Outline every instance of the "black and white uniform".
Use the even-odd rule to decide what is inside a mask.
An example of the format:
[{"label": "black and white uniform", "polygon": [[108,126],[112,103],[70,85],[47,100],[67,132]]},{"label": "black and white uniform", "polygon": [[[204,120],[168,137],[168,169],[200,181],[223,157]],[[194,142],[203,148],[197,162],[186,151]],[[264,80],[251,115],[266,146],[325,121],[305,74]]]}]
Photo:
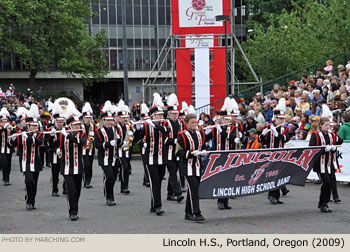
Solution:
[{"label": "black and white uniform", "polygon": [[[141,148],[141,154],[144,170],[143,185],[148,185],[150,181],[147,169],[147,163],[145,157],[145,150],[147,146],[146,140],[144,136],[138,143],[140,144]],[[144,125],[148,125],[145,123],[140,127],[147,127]]]},{"label": "black and white uniform", "polygon": [[[94,143],[93,141],[90,150],[84,149],[82,154],[83,156],[84,169],[83,176],[84,186],[90,185],[93,173],[93,160],[95,152]],[[88,140],[89,136],[90,138],[89,133],[92,132],[94,133],[96,129],[96,125],[93,123],[91,123],[87,125],[83,124],[82,126],[87,137]],[[91,127],[92,129],[89,128]]]},{"label": "black and white uniform", "polygon": [[[60,133],[55,133],[53,137],[49,134],[45,135],[44,140],[45,141],[47,141],[51,163],[51,174],[52,192],[54,193],[58,193],[59,189],[58,188],[59,179],[60,167],[60,159],[56,151],[61,145],[61,143],[57,148],[57,145],[53,143],[56,142],[58,138],[59,140],[60,138]],[[54,126],[51,127],[46,130],[51,131],[54,127],[56,131],[62,130]],[[62,149],[61,152],[62,154]]]},{"label": "black and white uniform", "polygon": [[1,144],[0,153],[0,170],[2,170],[3,177],[3,181],[5,182],[9,182],[10,181],[11,163],[12,157],[12,153],[14,149],[13,147],[9,145],[8,138],[9,133],[11,134],[10,135],[15,132],[11,132],[10,127],[9,125],[6,129],[0,126],[0,140]]},{"label": "black and white uniform", "polygon": [[[275,137],[271,129],[271,125],[267,125],[266,124],[265,129],[271,130],[264,136],[262,134],[260,135],[259,136],[259,141],[266,145],[266,148],[272,148],[270,149],[277,148],[284,148],[285,143],[289,141],[290,137],[289,138],[288,128],[284,126],[283,126],[276,128],[277,133],[278,131],[278,135],[279,136]],[[280,189],[276,189],[278,190],[269,191],[268,195],[274,197],[278,200],[279,200],[280,196]],[[282,192],[283,191],[287,190],[286,186],[285,185],[281,187]]]},{"label": "black and white uniform", "polygon": [[205,142],[205,133],[201,130],[189,131],[191,130],[186,129],[178,135],[176,150],[176,154],[180,159],[180,174],[184,175],[186,183],[188,187],[186,202],[185,212],[188,214],[201,214],[199,203],[199,186],[201,174],[201,164],[200,156],[194,156],[191,152],[195,150],[202,150]]},{"label": "black and white uniform", "polygon": [[179,162],[180,158],[175,155],[176,146],[178,133],[182,131],[181,126],[181,122],[178,120],[175,121],[168,119],[162,124],[170,129],[168,133],[167,132],[167,137],[165,141],[165,146],[166,164],[169,174],[168,184],[167,189],[169,196],[180,196],[182,193],[180,185],[178,180],[177,171],[178,173],[180,163]]},{"label": "black and white uniform", "polygon": [[[48,144],[46,140],[47,138],[48,137],[44,136],[42,145],[39,148],[40,156],[43,167],[46,160],[46,166],[49,166],[50,160],[50,155],[48,149]],[[42,130],[43,132],[47,131],[49,127],[48,122],[47,123],[46,121],[42,123]]]},{"label": "black and white uniform", "polygon": [[167,126],[162,126],[156,123],[154,128],[149,126],[148,124],[144,124],[144,126],[140,129],[135,131],[135,137],[134,139],[136,142],[143,138],[146,145],[144,156],[148,173],[150,178],[151,202],[151,208],[161,208],[162,204],[161,197],[161,185],[165,172],[165,133],[170,131]]},{"label": "black and white uniform", "polygon": [[[114,193],[113,188],[118,175],[116,164],[118,143],[120,146],[120,141],[117,141],[116,136],[116,131],[115,127],[108,128],[103,126],[95,130],[95,134],[94,143],[95,146],[98,151],[98,163],[101,167],[104,173],[104,194],[107,200],[114,201]],[[111,143],[112,139],[116,141],[116,146],[112,146]]]},{"label": "black and white uniform", "polygon": [[[321,192],[320,194],[318,207],[328,207],[328,203],[330,200],[332,190],[336,190],[336,184],[335,169],[338,169],[337,154],[337,150],[333,151],[325,152],[325,150],[322,150],[322,154],[320,158],[314,164],[313,171],[317,172],[318,175],[322,183],[321,188]],[[340,145],[344,141],[337,136],[333,133],[325,132],[321,130],[317,132],[313,132],[310,139],[309,146],[317,146],[336,145]]]},{"label": "black and white uniform", "polygon": [[26,203],[35,206],[35,196],[36,196],[38,180],[39,176],[39,172],[42,171],[42,166],[39,151],[39,147],[43,141],[43,133],[28,133],[28,139],[20,135],[15,138],[10,140],[10,146],[18,146],[19,162],[20,167],[20,171],[24,174],[24,180],[26,188],[25,193],[25,199]]},{"label": "black and white uniform", "polygon": [[[128,190],[129,184],[129,177],[131,170],[130,162],[132,146],[129,151],[124,151],[121,144],[118,148],[118,155],[120,162],[120,172],[121,190]],[[124,126],[119,123],[119,124],[116,125],[116,128],[120,137],[123,142],[129,137],[128,134],[129,129],[127,128],[127,124],[124,124]],[[130,131],[133,132],[132,126],[130,124]]]},{"label": "black and white uniform", "polygon": [[84,147],[85,149],[87,139],[85,132],[79,132],[77,133],[73,132],[69,132],[66,138],[61,132],[54,142],[55,147],[60,149],[62,153],[62,157],[60,160],[60,172],[63,176],[66,184],[67,195],[67,199],[69,211],[69,215],[78,215],[78,204],[80,196],[81,190],[83,167],[82,151]]}]

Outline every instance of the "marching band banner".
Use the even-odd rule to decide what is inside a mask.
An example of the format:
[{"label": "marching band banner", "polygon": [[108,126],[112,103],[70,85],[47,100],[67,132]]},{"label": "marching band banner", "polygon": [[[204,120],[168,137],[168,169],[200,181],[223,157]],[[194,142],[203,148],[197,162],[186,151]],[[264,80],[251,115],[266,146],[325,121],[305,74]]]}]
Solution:
[{"label": "marching band banner", "polygon": [[228,151],[220,152],[211,151],[204,165],[204,172],[201,178],[199,190],[199,195],[201,199],[222,198],[237,197],[253,195],[263,193],[280,188],[282,185],[289,184],[304,186],[306,179],[312,168],[314,161],[320,158],[320,151],[325,147],[315,147],[295,148],[273,149],[249,150]]}]

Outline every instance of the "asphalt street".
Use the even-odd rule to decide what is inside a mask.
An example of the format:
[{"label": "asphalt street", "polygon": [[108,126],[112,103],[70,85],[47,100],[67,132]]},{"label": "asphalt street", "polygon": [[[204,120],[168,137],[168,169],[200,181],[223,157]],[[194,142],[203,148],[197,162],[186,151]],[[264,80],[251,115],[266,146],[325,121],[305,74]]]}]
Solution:
[{"label": "asphalt street", "polygon": [[[330,203],[329,206],[334,213],[321,213],[317,207],[320,190],[320,184],[307,183],[304,187],[287,185],[291,193],[281,198],[285,204],[281,205],[271,205],[267,199],[267,194],[230,199],[231,210],[218,210],[216,200],[201,200],[200,205],[203,215],[207,220],[203,223],[195,223],[184,220],[185,201],[179,203],[166,200],[166,192],[167,180],[163,180],[162,189],[163,208],[166,212],[161,217],[149,212],[150,206],[150,189],[142,185],[143,169],[141,161],[132,161],[132,173],[130,177],[130,195],[120,194],[120,181],[115,184],[115,198],[117,205],[112,207],[107,206],[103,195],[102,170],[97,164],[97,160],[94,160],[94,172],[92,183],[94,187],[90,189],[83,188],[79,204],[79,220],[75,222],[69,221],[66,196],[52,197],[50,181],[51,172],[50,168],[44,168],[40,174],[36,202],[37,209],[33,211],[27,211],[25,207],[24,194],[24,181],[23,176],[19,171],[19,166],[15,155],[12,161],[11,186],[4,186],[0,183],[0,234],[35,234],[42,233],[71,234],[77,233],[90,234],[154,234],[158,233],[165,234],[211,233],[226,234],[299,234],[350,233],[350,186],[343,184],[338,184],[338,189],[341,200],[340,204]],[[63,179],[60,175],[60,195]]]}]

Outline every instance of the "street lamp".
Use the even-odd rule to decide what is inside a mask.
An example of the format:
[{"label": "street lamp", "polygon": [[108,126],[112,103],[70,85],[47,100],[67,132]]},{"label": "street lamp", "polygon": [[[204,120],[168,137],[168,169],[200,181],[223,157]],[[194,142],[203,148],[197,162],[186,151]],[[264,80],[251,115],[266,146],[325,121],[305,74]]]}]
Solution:
[{"label": "street lamp", "polygon": [[225,47],[226,67],[226,96],[230,95],[229,94],[229,82],[228,65],[228,53],[227,46],[228,42],[227,37],[227,29],[226,22],[229,21],[230,21],[230,15],[217,15],[216,17],[215,15],[216,21],[222,21],[224,22],[225,34]]}]

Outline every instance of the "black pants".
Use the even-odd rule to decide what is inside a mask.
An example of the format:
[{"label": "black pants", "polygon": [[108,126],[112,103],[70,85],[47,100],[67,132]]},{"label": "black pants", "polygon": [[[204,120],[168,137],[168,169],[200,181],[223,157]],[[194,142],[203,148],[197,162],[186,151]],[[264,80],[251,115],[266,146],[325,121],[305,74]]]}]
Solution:
[{"label": "black pants", "polygon": [[[50,162],[50,156],[48,152],[48,150],[46,146],[41,146],[39,147],[39,151],[41,163],[44,167],[44,159],[46,162],[46,166],[48,166]],[[45,155],[45,159],[44,157]]]},{"label": "black pants", "polygon": [[59,189],[58,191],[59,176],[60,166],[59,162],[58,164],[53,164],[52,162],[51,169],[52,175],[51,179],[52,183],[52,192],[54,192],[58,193]]},{"label": "black pants", "polygon": [[334,184],[336,184],[336,181],[335,174],[318,173],[318,175],[322,183],[321,187],[321,191],[319,199],[319,207],[322,207],[327,206],[328,202],[330,201],[331,193],[332,188],[334,188]]},{"label": "black pants", "polygon": [[117,177],[117,170],[116,166],[102,166],[102,168],[104,172],[104,195],[106,198],[107,199],[114,201],[114,185],[116,181]]},{"label": "black pants", "polygon": [[182,194],[181,188],[179,183],[177,174],[178,172],[179,167],[179,163],[180,162],[171,160],[167,162],[167,167],[169,174],[168,185],[167,187],[168,195],[173,195],[178,196]]},{"label": "black pants", "polygon": [[33,172],[27,171],[23,173],[24,175],[25,184],[26,188],[25,200],[27,204],[32,204],[34,207],[35,203],[35,199],[37,191],[37,185],[39,176],[39,172]]},{"label": "black pants", "polygon": [[189,214],[199,214],[201,213],[200,209],[199,200],[199,191],[200,177],[194,176],[185,176],[185,184],[186,182],[188,188],[187,193],[186,203],[185,212]]},{"label": "black pants", "polygon": [[128,189],[129,182],[130,168],[130,162],[127,158],[123,157],[121,157],[120,160],[121,164],[120,171],[121,189]]},{"label": "black pants", "polygon": [[90,155],[83,155],[84,171],[83,176],[84,186],[89,184],[91,183],[92,175],[93,159],[93,155],[89,156]]},{"label": "black pants", "polygon": [[9,178],[11,170],[11,168],[12,154],[0,154],[0,169],[2,169],[3,177],[3,181],[5,182],[9,182]]},{"label": "black pants", "polygon": [[165,174],[165,166],[163,165],[149,165],[148,164],[147,169],[150,179],[151,201],[151,207],[156,208],[158,208],[162,206],[161,197],[161,185],[163,178]]},{"label": "black pants", "polygon": [[149,183],[149,176],[147,170],[147,165],[146,161],[144,157],[144,155],[142,155],[142,159],[144,170],[143,183],[146,184],[144,183]]},{"label": "black pants", "polygon": [[79,174],[75,175],[63,175],[66,183],[67,197],[68,206],[69,210],[69,215],[77,215],[78,213],[78,204],[80,196],[81,190],[82,178],[82,174]]}]

